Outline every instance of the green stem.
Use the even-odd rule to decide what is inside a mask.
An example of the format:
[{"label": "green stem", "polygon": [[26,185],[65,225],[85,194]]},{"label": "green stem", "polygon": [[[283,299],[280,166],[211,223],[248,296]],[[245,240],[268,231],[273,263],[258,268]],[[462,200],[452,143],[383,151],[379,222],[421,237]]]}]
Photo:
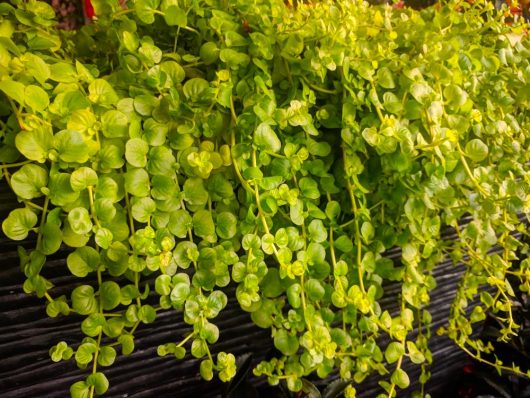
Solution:
[{"label": "green stem", "polygon": [[135,323],[129,332],[129,335],[133,335],[136,330],[138,327],[140,323],[140,321],[136,321]]},{"label": "green stem", "polygon": [[25,160],[27,161],[16,162],[18,163],[4,164],[0,165],[0,168],[4,169],[8,168],[12,168],[22,166],[26,164],[33,163],[33,161],[29,160]]},{"label": "green stem", "polygon": [[42,230],[46,220],[47,211],[49,203],[49,197],[47,196],[46,195],[42,211],[40,224],[38,236],[36,245],[37,249],[40,249],[42,241]]},{"label": "green stem", "polygon": [[47,300],[51,303],[54,302],[53,298],[50,296],[48,292],[45,292],[44,295]]},{"label": "green stem", "polygon": [[[137,272],[135,272],[135,286],[138,290],[139,292],[139,273]],[[141,303],[140,297],[137,297],[136,300],[136,304],[137,302],[138,309],[140,309]]]},{"label": "green stem", "polygon": [[327,94],[335,95],[339,94],[337,90],[332,90],[321,87],[314,84],[309,81],[305,76],[301,76],[302,79],[304,83],[305,83],[311,88],[316,91]]},{"label": "green stem", "polygon": [[465,157],[465,154],[461,148],[458,142],[456,143],[460,158],[462,163],[466,172],[466,173],[474,185],[482,196],[487,197],[488,193],[482,188],[472,173],[470,168]]},{"label": "green stem", "polygon": [[[94,356],[92,370],[92,374],[95,374],[97,371],[97,367],[98,359],[100,351],[102,336],[103,331],[100,331],[98,335],[97,341],[96,344],[96,350]],[[101,270],[97,269],[97,276],[98,286],[101,286],[102,282],[102,279]],[[98,313],[103,314],[102,302],[101,295],[99,297],[99,306]],[[90,398],[94,397],[95,388],[91,385],[90,392]]]},{"label": "green stem", "polygon": [[135,9],[131,8],[133,9],[125,9],[118,11],[112,15],[114,19],[116,17],[117,17],[131,13],[135,12]]},{"label": "green stem", "polygon": [[101,225],[98,219],[95,208],[94,201],[93,187],[92,186],[88,186],[87,188],[88,192],[90,209],[92,217],[98,227],[101,228]]},{"label": "green stem", "polygon": [[[388,398],[392,398],[394,394],[396,385],[395,383],[392,383],[388,394]],[[401,367],[403,356],[401,356],[398,360],[397,364],[396,365],[395,371],[399,370]]]},{"label": "green stem", "polygon": [[132,212],[130,202],[129,197],[127,193],[125,193],[125,199],[130,228],[131,230],[131,235],[134,235],[135,231],[134,224],[134,220],[132,216]]},{"label": "green stem", "polygon": [[[374,104],[375,109],[379,119],[380,119],[381,123],[385,122],[384,121],[384,117],[383,115],[379,104]],[[374,91],[375,95],[377,95],[377,91],[375,85],[373,81],[369,82],[371,83],[372,88]],[[378,101],[379,103],[379,100]]]},{"label": "green stem", "polygon": [[232,122],[231,123],[231,147],[230,154],[235,173],[237,177],[244,189],[252,195],[255,194],[254,190],[243,177],[240,171],[236,158],[234,157],[232,149],[236,145],[235,132],[237,117],[235,113],[234,103],[233,100],[233,96],[230,99],[230,106]]},{"label": "green stem", "polygon": [[197,333],[193,332],[191,333],[186,337],[178,344],[177,343],[177,347],[181,347],[182,346],[194,336],[195,336],[195,334]]},{"label": "green stem", "polygon": [[37,210],[42,211],[45,209],[41,206],[37,205],[30,201],[25,201],[23,202],[26,206],[31,207]]},{"label": "green stem", "polygon": [[346,181],[348,191],[350,198],[354,220],[356,247],[357,245],[356,261],[358,270],[359,284],[361,291],[366,295],[363,278],[364,278],[364,271],[362,265],[362,249],[361,236],[359,224],[358,219],[358,210],[356,200],[353,192],[353,188],[348,177]]},{"label": "green stem", "polygon": [[473,353],[468,349],[461,343],[457,343],[458,346],[471,357],[479,362],[483,363],[501,370],[512,373],[523,378],[528,379],[530,378],[525,372],[519,370],[514,367],[512,367],[496,364],[493,362],[484,359],[478,355]]}]

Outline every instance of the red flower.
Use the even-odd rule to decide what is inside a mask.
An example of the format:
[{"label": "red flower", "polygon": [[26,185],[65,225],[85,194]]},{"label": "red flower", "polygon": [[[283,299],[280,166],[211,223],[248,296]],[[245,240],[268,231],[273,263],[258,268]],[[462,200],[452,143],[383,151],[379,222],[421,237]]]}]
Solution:
[{"label": "red flower", "polygon": [[95,13],[94,14],[94,9],[90,0],[84,0],[85,10],[85,14],[87,18],[91,19],[94,17]]}]

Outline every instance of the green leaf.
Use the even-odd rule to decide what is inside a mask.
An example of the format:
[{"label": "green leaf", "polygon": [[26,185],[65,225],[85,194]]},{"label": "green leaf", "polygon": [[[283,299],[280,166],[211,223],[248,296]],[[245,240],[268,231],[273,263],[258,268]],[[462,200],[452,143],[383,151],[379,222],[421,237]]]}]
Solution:
[{"label": "green leaf", "polygon": [[75,358],[76,362],[80,365],[87,365],[92,361],[93,357],[97,350],[97,345],[91,342],[87,342],[80,345],[76,351]]},{"label": "green leaf", "polygon": [[168,275],[160,275],[156,278],[155,283],[155,290],[158,294],[163,296],[165,295],[169,295],[172,289],[171,288],[171,277]]},{"label": "green leaf", "polygon": [[117,110],[110,110],[105,112],[101,119],[103,135],[108,138],[116,138],[127,137],[129,130],[129,118],[123,113]]},{"label": "green leaf", "polygon": [[227,303],[227,297],[225,293],[219,290],[215,290],[208,296],[207,305],[207,310],[205,314],[207,318],[213,318],[217,316],[222,309],[226,307]]},{"label": "green leaf", "polygon": [[147,163],[147,154],[149,151],[149,145],[143,139],[137,138],[133,138],[126,142],[126,146],[125,155],[128,162],[135,167],[145,167]]},{"label": "green leaf", "polygon": [[427,113],[432,123],[439,124],[441,123],[441,120],[444,112],[443,105],[441,101],[433,101],[429,106],[427,109]]},{"label": "green leaf", "polygon": [[420,364],[424,362],[425,361],[425,357],[421,351],[416,347],[415,343],[411,341],[407,341],[407,350],[411,361],[416,364]]},{"label": "green leaf", "polygon": [[432,88],[425,83],[413,83],[410,88],[410,93],[418,103],[422,104],[426,103],[432,92]]},{"label": "green leaf", "polygon": [[246,67],[250,61],[250,57],[246,53],[240,52],[230,48],[225,48],[220,51],[219,57],[226,65],[232,69],[237,69],[240,67]]},{"label": "green leaf", "polygon": [[478,139],[473,139],[468,142],[465,147],[465,152],[467,156],[477,163],[482,161],[487,158],[489,151],[487,146],[482,140]]},{"label": "green leaf", "polygon": [[77,73],[75,68],[72,64],[64,62],[58,62],[50,65],[50,79],[57,82],[64,83],[75,83],[77,80]]},{"label": "green leaf", "polygon": [[184,268],[188,268],[191,262],[191,261],[195,261],[198,257],[198,252],[196,244],[192,242],[186,241],[180,241],[177,245],[174,251],[174,258],[178,266]]},{"label": "green leaf", "polygon": [[68,347],[67,343],[63,341],[61,341],[55,346],[50,349],[50,356],[52,360],[52,361],[57,362],[69,359],[73,355],[73,351],[72,348]]},{"label": "green leaf", "polygon": [[231,239],[236,235],[237,231],[238,222],[237,217],[233,214],[229,212],[222,212],[216,215],[216,232],[218,236],[222,239]]},{"label": "green leaf", "polygon": [[263,150],[270,151],[275,153],[280,151],[281,147],[281,142],[276,134],[272,128],[267,124],[261,123],[256,129],[254,133],[254,142],[258,148]]},{"label": "green leaf", "polygon": [[85,189],[90,186],[96,186],[98,181],[98,177],[96,172],[92,169],[88,167],[80,167],[72,172],[70,178],[70,182],[71,186],[74,191],[81,191]]},{"label": "green leaf", "polygon": [[399,388],[404,389],[408,387],[410,383],[409,377],[405,371],[400,368],[394,371],[391,377],[391,382],[397,385]]},{"label": "green leaf", "polygon": [[299,345],[298,339],[296,336],[289,334],[285,329],[280,329],[275,332],[274,338],[274,345],[282,354],[287,356],[294,355],[298,351]]},{"label": "green leaf", "polygon": [[391,364],[395,362],[404,355],[405,351],[405,349],[402,343],[398,342],[391,342],[387,347],[385,351],[385,358],[388,363]]},{"label": "green leaf", "polygon": [[174,26],[185,27],[187,24],[187,15],[185,11],[175,5],[170,5],[164,12],[164,18],[166,22],[170,26]]},{"label": "green leaf", "polygon": [[312,300],[317,301],[321,300],[324,296],[325,295],[325,291],[324,287],[320,281],[312,278],[307,280],[305,287],[308,297]]},{"label": "green leaf", "polygon": [[89,398],[90,396],[90,386],[87,385],[85,381],[78,381],[71,385],[70,390],[71,398]]},{"label": "green leaf", "polygon": [[89,149],[82,136],[79,132],[70,130],[63,130],[54,135],[54,146],[58,153],[61,160],[72,163],[83,163],[87,161],[89,157]]},{"label": "green leaf", "polygon": [[155,176],[163,175],[170,176],[174,175],[175,165],[176,167],[176,161],[174,156],[172,150],[166,147],[162,146],[158,146],[151,149],[149,153],[149,160],[147,165],[147,169],[149,173]]},{"label": "green leaf", "polygon": [[91,286],[87,285],[83,285],[78,287],[73,290],[71,295],[72,303],[72,307],[75,311],[81,315],[88,315],[97,311],[98,309],[98,303],[96,297],[95,299],[94,290]]},{"label": "green leaf", "polygon": [[152,306],[148,305],[142,305],[139,311],[138,312],[138,319],[144,323],[145,324],[153,323],[155,321],[156,317],[156,312]]},{"label": "green leaf", "polygon": [[184,182],[183,189],[184,195],[184,199],[192,205],[202,206],[206,204],[208,200],[208,193],[204,186],[203,180],[199,178],[189,178]]},{"label": "green leaf", "polygon": [[209,82],[201,78],[192,78],[185,82],[182,89],[185,97],[191,101],[198,101],[202,93],[209,88]]},{"label": "green leaf", "polygon": [[218,59],[219,55],[219,51],[218,47],[216,43],[209,41],[211,42],[206,42],[201,46],[200,51],[200,58],[208,65],[213,64]]},{"label": "green leaf", "polygon": [[361,227],[361,235],[365,243],[369,243],[373,240],[375,232],[375,230],[371,223],[366,221],[365,223],[364,221]]},{"label": "green leaf", "polygon": [[150,116],[156,106],[157,106],[158,102],[157,98],[151,95],[140,95],[134,98],[134,108],[140,115],[145,116]]},{"label": "green leaf", "polygon": [[145,197],[149,195],[150,190],[150,186],[149,175],[144,169],[140,168],[136,168],[132,169],[129,169],[125,175],[125,188],[127,192],[135,196],[140,197]]},{"label": "green leaf", "polygon": [[105,310],[112,310],[117,307],[120,303],[121,299],[121,295],[120,286],[116,282],[110,281],[104,281],[100,286],[99,292],[102,308]]},{"label": "green leaf", "polygon": [[91,272],[96,271],[100,263],[99,253],[94,249],[88,246],[84,247],[77,248],[74,252],[70,253],[66,259],[66,263],[71,273],[79,278],[83,278]]},{"label": "green leaf", "polygon": [[111,85],[108,81],[101,79],[96,79],[90,83],[88,88],[89,92],[88,99],[92,102],[101,105],[105,106],[114,105],[117,103],[119,98]]},{"label": "green leaf", "polygon": [[134,204],[132,205],[131,212],[134,219],[142,223],[148,223],[152,215],[156,210],[156,204],[154,200],[149,197],[143,197],[145,198],[140,198],[134,201]]},{"label": "green leaf", "polygon": [[30,200],[42,196],[42,191],[40,190],[48,184],[48,171],[43,167],[33,164],[25,164],[11,176],[11,186],[16,195],[23,199]]},{"label": "green leaf", "polygon": [[169,231],[177,237],[180,238],[185,238],[188,233],[188,229],[192,228],[193,224],[192,223],[192,218],[186,210],[180,209],[172,213],[169,220],[168,227]]},{"label": "green leaf", "polygon": [[116,145],[110,144],[106,144],[99,152],[100,168],[104,170],[107,169],[118,169],[122,167],[125,162],[123,158],[124,149]]},{"label": "green leaf", "polygon": [[9,97],[13,99],[22,105],[24,104],[25,92],[25,86],[21,83],[11,80],[2,80],[0,83],[0,90]]},{"label": "green leaf", "polygon": [[71,227],[74,233],[81,235],[87,234],[92,231],[93,226],[90,215],[87,209],[82,207],[77,207],[73,209],[68,213],[68,220]]},{"label": "green leaf", "polygon": [[177,283],[173,288],[171,291],[170,295],[170,299],[173,305],[180,308],[183,306],[186,300],[190,293],[190,288],[189,284],[183,283]]},{"label": "green leaf", "polygon": [[42,237],[41,246],[41,250],[45,255],[49,255],[54,253],[58,251],[62,243],[62,232],[60,227],[56,224],[48,221],[42,226],[41,231]]},{"label": "green leaf", "polygon": [[448,102],[450,106],[459,107],[463,106],[467,102],[468,96],[466,92],[458,86],[453,84],[451,84],[444,88],[443,93],[444,97]]},{"label": "green leaf", "polygon": [[29,131],[22,131],[18,133],[15,139],[15,144],[17,148],[26,158],[42,163],[48,158],[48,153],[52,147],[54,138],[50,129],[49,129],[43,127],[38,129]]},{"label": "green leaf", "polygon": [[160,64],[160,69],[167,74],[169,78],[174,85],[181,83],[185,78],[186,75],[183,67],[174,61],[165,61]]},{"label": "green leaf", "polygon": [[54,205],[59,206],[64,206],[71,203],[75,201],[79,198],[79,192],[74,191],[71,186],[70,181],[71,175],[63,172],[58,174],[53,174],[50,179],[49,187],[49,196],[50,200]]},{"label": "green leaf", "polygon": [[116,355],[116,351],[113,347],[109,346],[103,346],[100,348],[100,352],[98,358],[98,364],[105,367],[107,366],[111,366],[115,361]]},{"label": "green leaf", "polygon": [[208,381],[212,380],[213,376],[213,363],[210,359],[206,359],[200,362],[200,374],[203,379],[207,381]]},{"label": "green leaf", "polygon": [[38,221],[37,215],[30,210],[26,208],[19,208],[11,211],[6,219],[2,222],[2,229],[5,235],[9,238],[13,240],[21,240],[25,239],[28,235],[29,231],[31,231]]},{"label": "green leaf", "polygon": [[134,350],[134,337],[131,335],[123,335],[119,336],[118,341],[122,346],[122,353],[123,355],[127,355],[131,354]]},{"label": "green leaf", "polygon": [[125,319],[121,317],[113,317],[105,321],[103,328],[103,333],[107,336],[113,338],[119,337],[122,332],[125,325]]},{"label": "green leaf", "polygon": [[284,54],[288,57],[293,57],[301,54],[304,48],[304,40],[302,36],[297,34],[286,35],[287,39],[283,44],[282,50],[282,54]]},{"label": "green leaf", "polygon": [[299,187],[303,196],[309,199],[318,199],[320,196],[320,192],[316,181],[308,177],[303,177],[299,182]]},{"label": "green leaf", "polygon": [[215,242],[216,238],[215,231],[215,227],[210,211],[206,210],[198,210],[193,216],[193,230],[195,235],[199,237],[204,239],[209,242]]},{"label": "green leaf", "polygon": [[81,325],[81,329],[86,336],[94,337],[101,333],[106,323],[105,317],[99,313],[92,313],[88,317],[84,319]]},{"label": "green leaf", "polygon": [[319,243],[323,242],[327,240],[328,234],[322,221],[320,220],[312,220],[308,227],[309,235],[310,239],[315,242]]},{"label": "green leaf", "polygon": [[211,195],[213,200],[226,199],[230,199],[234,197],[234,192],[232,184],[221,174],[215,174],[209,178],[207,184],[207,190]]},{"label": "green leaf", "polygon": [[100,372],[96,372],[88,376],[86,380],[88,385],[94,386],[94,389],[97,395],[101,395],[103,394],[108,390],[109,384],[108,380],[104,374]]},{"label": "green leaf", "polygon": [[391,72],[389,68],[385,67],[381,67],[377,72],[377,81],[380,86],[387,89],[391,89],[395,88],[395,83],[392,72]]},{"label": "green leaf", "polygon": [[351,252],[353,249],[353,244],[350,238],[349,238],[345,235],[341,235],[334,243],[335,248],[345,253]]},{"label": "green leaf", "polygon": [[35,111],[40,112],[44,111],[49,105],[50,102],[48,94],[40,87],[34,85],[30,85],[25,87],[25,103]]},{"label": "green leaf", "polygon": [[140,20],[146,24],[150,24],[154,23],[155,19],[155,11],[158,11],[159,3],[160,5],[160,0],[138,0],[134,2],[134,7],[136,11],[136,14]]}]

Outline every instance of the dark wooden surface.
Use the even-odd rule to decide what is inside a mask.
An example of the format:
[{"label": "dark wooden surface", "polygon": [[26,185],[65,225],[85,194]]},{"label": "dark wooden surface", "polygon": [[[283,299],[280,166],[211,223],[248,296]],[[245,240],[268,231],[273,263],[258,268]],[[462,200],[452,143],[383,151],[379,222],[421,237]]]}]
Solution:
[{"label": "dark wooden surface", "polygon": [[[73,316],[51,319],[45,314],[45,301],[23,293],[22,286],[24,278],[19,268],[16,247],[20,244],[31,248],[35,242],[31,239],[21,242],[13,242],[2,236],[0,240],[0,398],[69,397],[68,389],[71,383],[86,378],[86,372],[77,369],[74,361],[53,363],[48,354],[48,349],[62,339],[75,345],[83,338],[79,328],[80,318]],[[203,382],[198,375],[198,360],[188,357],[181,361],[156,356],[156,348],[160,344],[178,340],[191,329],[183,321],[181,315],[173,311],[159,314],[156,324],[140,327],[136,333],[136,351],[128,357],[118,356],[116,363],[104,371],[110,382],[110,388],[106,396],[143,398],[152,397],[208,397],[221,396],[225,386],[218,382]],[[214,347],[215,352],[223,350],[234,353],[236,357],[251,352],[256,362],[262,359],[273,350],[270,331],[261,329],[252,324],[249,315],[240,309],[235,299],[230,299],[227,307],[220,315],[216,322],[221,332],[219,341]],[[434,336],[431,343],[434,359],[431,369],[433,376],[426,389],[434,397],[444,397],[446,387],[459,373],[467,357],[444,337]],[[433,317],[433,332],[446,321],[449,308],[462,267],[454,267],[449,261],[439,265],[434,272],[438,285],[433,293],[430,311]],[[68,294],[79,282],[78,278],[70,276],[64,260],[68,251],[62,251],[49,258],[43,272],[55,285],[53,296]],[[4,219],[10,209],[19,206],[14,197],[1,181],[0,186],[0,219]],[[382,305],[397,312],[400,285],[391,285],[386,287]],[[382,390],[377,385],[377,379],[370,379],[357,388],[359,397],[374,397]],[[406,364],[412,382],[416,379],[420,368]],[[263,379],[253,379],[253,383],[262,389],[267,384]],[[404,397],[410,394],[412,388],[399,395]],[[396,250],[390,256],[400,256]],[[229,297],[235,297],[233,293],[227,292]],[[319,383],[326,384],[328,380]]]}]

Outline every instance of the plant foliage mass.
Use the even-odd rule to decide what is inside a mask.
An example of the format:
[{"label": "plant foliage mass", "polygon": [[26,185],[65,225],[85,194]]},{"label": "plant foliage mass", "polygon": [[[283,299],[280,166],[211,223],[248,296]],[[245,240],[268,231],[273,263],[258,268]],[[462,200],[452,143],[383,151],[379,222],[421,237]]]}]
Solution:
[{"label": "plant foliage mass", "polygon": [[[41,1],[14,1],[0,4],[1,169],[21,204],[1,223],[5,235],[18,241],[36,233],[36,248],[20,251],[25,291],[46,299],[48,316],[82,315],[81,329],[86,336],[78,345],[60,342],[49,350],[53,361],[74,359],[80,368],[88,368],[88,377],[71,386],[72,398],[105,394],[109,383],[102,370],[135,349],[134,331],[142,324],[154,323],[160,311],[177,310],[189,326],[189,334],[157,348],[160,355],[200,357],[202,378],[229,381],[236,373],[235,356],[224,351],[212,356],[210,347],[223,335],[215,324],[228,300],[223,288],[235,282],[237,301],[259,327],[270,329],[277,357],[259,364],[253,371],[277,385],[282,379],[293,392],[304,388],[303,377],[314,374],[324,378],[337,369],[341,378],[355,383],[345,387],[348,398],[356,395],[354,386],[375,372],[381,375],[382,396],[392,397],[411,383],[403,364],[408,360],[421,367],[420,384],[429,378],[430,295],[436,284],[432,271],[446,257],[466,266],[443,333],[475,358],[491,351],[491,346],[472,337],[473,326],[491,312],[502,322],[501,339],[518,332],[511,310],[515,289],[528,293],[530,265],[527,259],[526,221],[529,210],[529,141],[530,45],[523,24],[508,26],[490,5],[449,4],[436,11],[375,7],[356,1],[323,2],[312,6],[286,7],[283,1],[151,0],[128,1],[126,9],[113,0],[93,0],[97,20],[75,32],[57,32],[52,8]],[[70,294],[58,297],[46,275],[46,257],[69,246],[66,266],[81,282]],[[382,304],[388,282],[400,283],[400,312],[391,314]],[[441,230],[451,227],[459,239],[442,241]],[[526,371],[497,360],[492,362],[499,370]],[[397,247],[401,252],[399,263],[384,255]],[[153,289],[160,298],[157,306],[146,299]],[[479,302],[468,317],[467,307],[476,298]]]}]

